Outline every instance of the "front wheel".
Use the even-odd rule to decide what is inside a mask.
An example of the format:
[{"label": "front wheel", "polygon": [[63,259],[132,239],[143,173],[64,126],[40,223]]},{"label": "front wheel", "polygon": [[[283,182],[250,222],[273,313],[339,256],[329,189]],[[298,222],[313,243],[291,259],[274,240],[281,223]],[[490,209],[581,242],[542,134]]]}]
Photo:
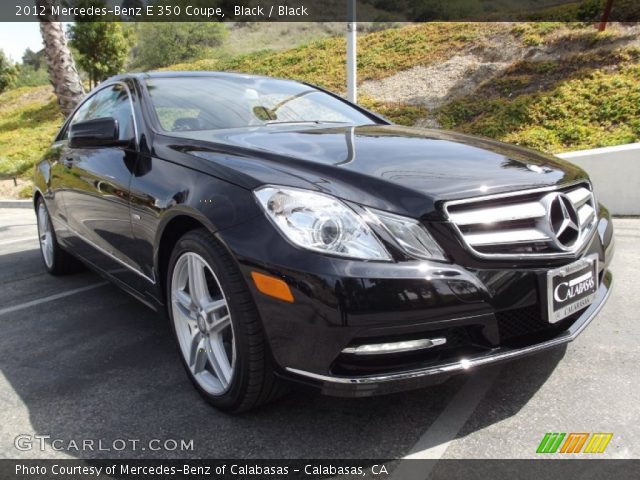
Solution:
[{"label": "front wheel", "polygon": [[44,265],[47,271],[53,275],[63,275],[76,272],[83,269],[81,262],[62,249],[58,243],[51,219],[43,198],[41,197],[37,199],[36,207],[37,227],[41,253]]},{"label": "front wheel", "polygon": [[170,258],[167,288],[168,310],[176,339],[179,346],[184,367],[193,383],[206,400],[222,410],[237,412],[250,409],[268,401],[280,393],[281,388],[274,375],[269,354],[256,307],[237,267],[225,249],[205,230],[196,230],[186,233],[177,243]]}]

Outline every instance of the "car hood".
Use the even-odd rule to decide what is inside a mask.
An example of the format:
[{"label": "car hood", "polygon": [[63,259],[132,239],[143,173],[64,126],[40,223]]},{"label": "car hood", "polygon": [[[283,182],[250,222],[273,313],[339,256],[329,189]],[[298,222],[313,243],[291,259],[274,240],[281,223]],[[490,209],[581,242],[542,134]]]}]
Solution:
[{"label": "car hood", "polygon": [[174,134],[174,140],[184,139],[187,143],[174,146],[234,171],[235,180],[250,188],[263,184],[276,184],[318,189],[357,203],[416,216],[432,216],[441,201],[548,186],[585,179],[586,175],[580,168],[552,156],[491,140],[452,132],[411,128],[392,125],[346,126],[271,125],[264,127],[218,131],[187,132]]}]

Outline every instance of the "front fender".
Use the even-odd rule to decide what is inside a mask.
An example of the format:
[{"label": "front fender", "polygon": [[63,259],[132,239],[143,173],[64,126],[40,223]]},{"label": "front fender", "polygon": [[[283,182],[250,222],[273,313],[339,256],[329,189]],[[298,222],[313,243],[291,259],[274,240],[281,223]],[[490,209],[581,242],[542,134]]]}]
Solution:
[{"label": "front fender", "polygon": [[49,188],[50,182],[50,166],[48,162],[43,160],[34,166],[33,183],[33,193],[32,197],[34,205],[39,195],[47,198],[50,194]]},{"label": "front fender", "polygon": [[212,234],[239,224],[261,213],[251,190],[174,162],[154,157],[142,157],[138,163],[138,168],[132,177],[130,194],[133,234],[136,242],[140,247],[136,253],[136,261],[148,277],[155,278],[163,273],[163,265],[171,250],[164,251],[163,246],[168,235],[170,247],[186,229],[202,226],[208,229]]}]

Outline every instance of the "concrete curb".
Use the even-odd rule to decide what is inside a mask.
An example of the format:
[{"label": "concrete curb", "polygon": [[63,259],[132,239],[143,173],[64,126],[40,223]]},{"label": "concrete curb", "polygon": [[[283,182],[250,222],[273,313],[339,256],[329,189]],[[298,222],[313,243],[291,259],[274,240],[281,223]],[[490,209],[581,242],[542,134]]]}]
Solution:
[{"label": "concrete curb", "polygon": [[33,201],[29,199],[23,200],[0,200],[0,208],[26,208],[33,209]]}]

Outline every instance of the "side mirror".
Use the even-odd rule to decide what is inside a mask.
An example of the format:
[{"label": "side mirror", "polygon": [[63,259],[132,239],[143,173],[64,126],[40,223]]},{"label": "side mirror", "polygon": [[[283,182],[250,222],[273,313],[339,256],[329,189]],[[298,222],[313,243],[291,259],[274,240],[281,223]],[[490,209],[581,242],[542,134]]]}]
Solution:
[{"label": "side mirror", "polygon": [[95,147],[119,146],[129,142],[123,142],[119,140],[119,128],[118,121],[112,117],[107,117],[78,122],[70,126],[69,135],[69,146],[72,148]]}]

